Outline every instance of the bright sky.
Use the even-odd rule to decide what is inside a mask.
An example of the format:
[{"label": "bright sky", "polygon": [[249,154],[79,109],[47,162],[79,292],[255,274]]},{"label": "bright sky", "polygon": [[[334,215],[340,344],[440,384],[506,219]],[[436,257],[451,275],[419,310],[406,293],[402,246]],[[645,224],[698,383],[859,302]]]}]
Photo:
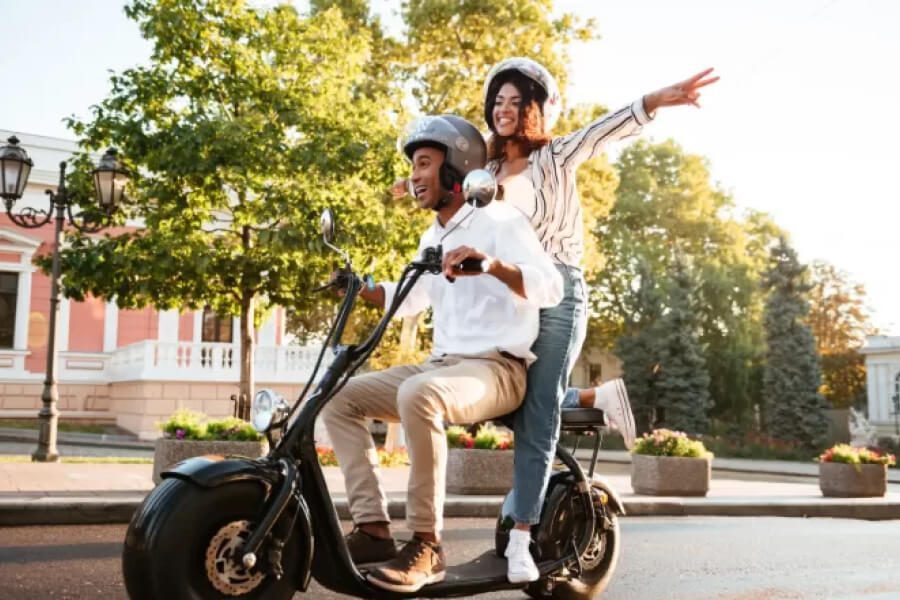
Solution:
[{"label": "bright sky", "polygon": [[[900,115],[900,3],[893,0],[759,0],[739,3],[710,0],[599,2],[580,0],[556,0],[558,9],[596,17],[602,39],[574,49],[567,102],[599,102],[614,108],[656,88],[674,82],[712,65],[723,78],[703,95],[703,109],[683,108],[664,110],[644,132],[653,139],[675,138],[686,150],[709,157],[714,178],[732,192],[739,206],[767,211],[790,233],[803,261],[823,258],[866,286],[876,325],[885,332],[900,336],[900,243],[896,232],[900,226],[900,193],[891,174],[900,167]],[[145,61],[151,51],[134,24],[125,18],[119,0],[0,0],[0,20],[4,25],[4,51],[0,55],[4,84],[0,100],[0,129],[71,138],[60,119],[70,114],[88,116],[88,107],[107,95],[109,70],[119,71]],[[371,3],[379,9],[398,3],[378,0]]]}]

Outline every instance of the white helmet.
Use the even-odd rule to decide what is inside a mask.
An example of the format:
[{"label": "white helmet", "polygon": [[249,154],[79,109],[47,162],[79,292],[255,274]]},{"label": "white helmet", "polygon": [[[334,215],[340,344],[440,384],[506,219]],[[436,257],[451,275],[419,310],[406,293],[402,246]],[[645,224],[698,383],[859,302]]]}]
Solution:
[{"label": "white helmet", "polygon": [[558,86],[554,78],[544,66],[531,59],[523,57],[512,57],[504,60],[492,67],[485,81],[483,90],[485,119],[489,128],[494,131],[492,112],[493,108],[492,99],[487,97],[493,81],[502,73],[515,70],[533,81],[542,88],[546,94],[546,99],[541,107],[543,116],[543,133],[548,134],[559,118],[562,107],[562,101]]}]

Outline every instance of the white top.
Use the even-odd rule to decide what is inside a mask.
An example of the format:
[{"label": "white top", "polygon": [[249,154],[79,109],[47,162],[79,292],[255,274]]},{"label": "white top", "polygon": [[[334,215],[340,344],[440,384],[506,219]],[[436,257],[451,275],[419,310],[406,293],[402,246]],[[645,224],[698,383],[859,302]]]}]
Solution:
[{"label": "white top", "polygon": [[[581,163],[598,155],[603,151],[606,143],[638,134],[643,126],[651,120],[643,109],[643,98],[630,105],[596,120],[585,127],[567,135],[552,139],[550,143],[529,154],[529,163],[522,175],[530,178],[535,192],[530,195],[505,194],[505,198],[523,212],[533,226],[544,249],[556,262],[577,267],[581,265],[584,253],[584,238],[582,212],[576,185],[576,170]],[[487,167],[496,174],[500,166],[498,161],[491,161]],[[508,184],[504,180],[504,190]]]},{"label": "white top", "polygon": [[[470,246],[518,267],[522,274],[526,298],[522,298],[494,276],[487,274],[457,277],[452,284],[442,275],[424,274],[398,309],[396,316],[414,315],[430,306],[433,310],[433,354],[478,354],[495,350],[506,351],[531,363],[535,358],[530,349],[539,332],[539,308],[555,306],[563,297],[563,278],[542,248],[531,226],[519,211],[503,202],[494,202],[484,208],[476,209],[464,204],[444,227],[436,220],[421,237],[417,256],[421,256],[424,248],[441,245],[445,253],[460,246]],[[397,283],[382,283],[385,293],[385,307],[390,304],[396,291]]]}]

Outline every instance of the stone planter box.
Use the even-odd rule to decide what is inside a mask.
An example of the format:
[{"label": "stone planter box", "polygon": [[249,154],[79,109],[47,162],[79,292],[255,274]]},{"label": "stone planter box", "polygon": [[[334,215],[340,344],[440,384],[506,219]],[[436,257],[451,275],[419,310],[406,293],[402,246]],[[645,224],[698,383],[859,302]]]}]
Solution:
[{"label": "stone planter box", "polygon": [[451,448],[448,453],[446,481],[446,491],[450,494],[500,495],[505,494],[511,489],[513,480],[513,450],[458,449]]},{"label": "stone planter box", "polygon": [[869,464],[856,465],[832,462],[819,462],[819,485],[823,495],[827,497],[881,497],[886,494],[887,486],[887,465]]},{"label": "stone planter box", "polygon": [[160,472],[186,459],[193,457],[207,455],[238,456],[257,458],[264,455],[268,452],[268,443],[265,439],[258,441],[212,441],[180,440],[168,438],[158,438],[155,443],[155,447],[153,467],[153,480],[155,484],[161,483]]},{"label": "stone planter box", "polygon": [[708,493],[711,474],[711,458],[668,457],[632,454],[631,485],[636,494],[663,496],[704,496]]}]

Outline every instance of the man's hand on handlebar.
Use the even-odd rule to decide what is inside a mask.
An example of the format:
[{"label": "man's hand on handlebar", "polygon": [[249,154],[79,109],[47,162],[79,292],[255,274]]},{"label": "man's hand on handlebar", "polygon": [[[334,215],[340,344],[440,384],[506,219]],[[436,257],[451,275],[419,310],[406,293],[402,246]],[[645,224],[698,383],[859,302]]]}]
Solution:
[{"label": "man's hand on handlebar", "polygon": [[491,267],[495,260],[494,259],[478,249],[466,246],[461,246],[445,253],[442,262],[443,274],[452,280],[457,277],[464,276],[480,275],[489,272]]}]

